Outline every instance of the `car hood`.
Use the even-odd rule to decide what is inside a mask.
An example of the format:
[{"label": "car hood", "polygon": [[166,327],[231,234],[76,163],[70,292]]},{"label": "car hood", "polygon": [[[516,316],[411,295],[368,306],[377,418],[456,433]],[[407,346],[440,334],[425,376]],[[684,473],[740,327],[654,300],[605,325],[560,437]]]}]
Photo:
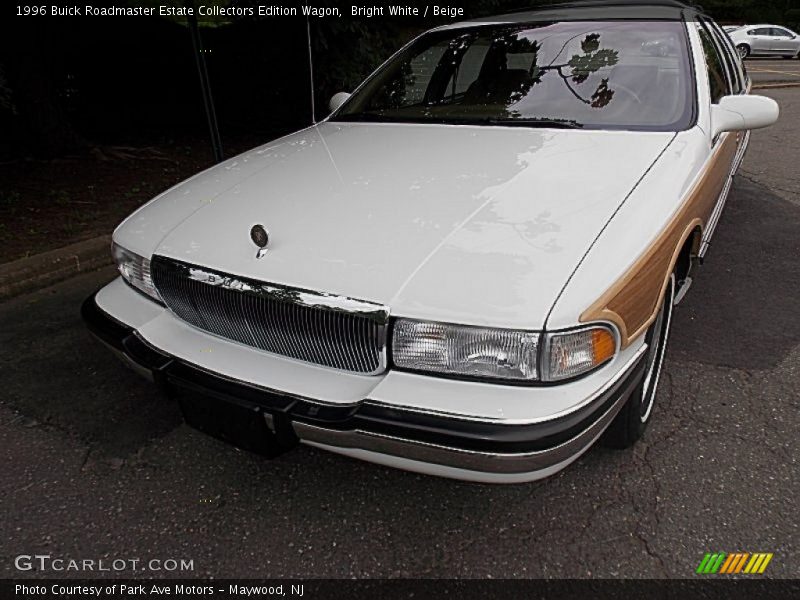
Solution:
[{"label": "car hood", "polygon": [[[175,188],[135,214],[114,233],[120,244],[151,239],[150,252],[241,276],[383,303],[396,315],[494,326],[540,328],[557,296],[598,233],[675,134],[410,124],[327,123],[291,135],[222,164]],[[259,259],[248,232],[257,223],[269,230],[270,240],[266,255]]]}]

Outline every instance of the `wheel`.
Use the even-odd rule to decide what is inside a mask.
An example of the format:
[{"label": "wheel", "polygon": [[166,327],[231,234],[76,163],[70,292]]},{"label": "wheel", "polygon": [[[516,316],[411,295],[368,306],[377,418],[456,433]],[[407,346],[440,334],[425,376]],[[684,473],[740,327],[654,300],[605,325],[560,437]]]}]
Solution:
[{"label": "wheel", "polygon": [[675,286],[675,278],[674,273],[670,278],[662,306],[654,322],[646,333],[645,342],[647,346],[645,357],[645,371],[641,381],[634,390],[628,400],[604,434],[602,442],[609,447],[622,449],[630,447],[641,438],[651,419],[671,326],[671,321],[674,304]]},{"label": "wheel", "polygon": [[736,46],[736,47],[740,57],[743,59],[749,57],[751,51],[749,45],[745,44],[740,44]]}]

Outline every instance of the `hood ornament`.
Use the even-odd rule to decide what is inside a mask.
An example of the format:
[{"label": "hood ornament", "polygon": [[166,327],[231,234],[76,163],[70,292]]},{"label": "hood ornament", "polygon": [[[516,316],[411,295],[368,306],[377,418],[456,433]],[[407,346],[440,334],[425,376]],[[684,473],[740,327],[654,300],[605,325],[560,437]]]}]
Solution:
[{"label": "hood ornament", "polygon": [[269,234],[262,224],[256,224],[251,228],[250,233],[251,240],[259,247],[256,256],[257,260],[261,258],[266,254],[269,241]]}]

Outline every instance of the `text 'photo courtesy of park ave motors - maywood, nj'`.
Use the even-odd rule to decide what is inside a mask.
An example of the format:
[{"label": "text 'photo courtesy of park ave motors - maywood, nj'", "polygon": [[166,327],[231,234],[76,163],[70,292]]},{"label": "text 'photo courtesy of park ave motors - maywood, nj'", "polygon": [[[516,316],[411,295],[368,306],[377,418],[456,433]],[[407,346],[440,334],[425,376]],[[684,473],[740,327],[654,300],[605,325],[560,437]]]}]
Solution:
[{"label": "text 'photo courtesy of park ave motors - maywood, nj'", "polygon": [[57,6],[17,6],[17,16],[138,16],[185,17],[282,17],[298,16],[315,17],[379,17],[394,16],[425,17],[429,16],[453,18],[464,17],[465,13],[463,7],[440,5],[416,6],[397,4],[383,6],[373,5],[351,5],[339,7],[304,5],[260,5],[243,7],[237,6],[172,6],[162,5],[154,7],[100,6],[87,5]]},{"label": "text 'photo courtesy of park ave motors - maywood, nj'", "polygon": [[45,596],[49,594],[53,596],[81,597],[86,596],[99,598],[116,595],[127,596],[179,596],[188,597],[209,596],[227,593],[232,596],[258,597],[269,596],[283,597],[288,596],[301,597],[305,595],[305,584],[245,585],[234,584],[216,585],[200,585],[162,582],[153,584],[119,583],[110,583],[102,585],[68,584],[63,583],[44,585],[14,584],[15,596]]}]

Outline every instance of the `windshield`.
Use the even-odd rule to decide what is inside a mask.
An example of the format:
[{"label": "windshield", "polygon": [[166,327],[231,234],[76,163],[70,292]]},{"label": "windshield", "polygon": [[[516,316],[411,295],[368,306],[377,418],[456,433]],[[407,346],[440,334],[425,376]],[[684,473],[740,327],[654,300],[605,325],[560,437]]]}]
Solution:
[{"label": "windshield", "polygon": [[590,22],[544,23],[508,26],[488,25],[432,32],[421,37],[387,63],[334,115],[332,120],[507,125],[602,129],[681,130],[690,127],[693,113],[693,89],[684,24],[676,21],[620,22]]}]

